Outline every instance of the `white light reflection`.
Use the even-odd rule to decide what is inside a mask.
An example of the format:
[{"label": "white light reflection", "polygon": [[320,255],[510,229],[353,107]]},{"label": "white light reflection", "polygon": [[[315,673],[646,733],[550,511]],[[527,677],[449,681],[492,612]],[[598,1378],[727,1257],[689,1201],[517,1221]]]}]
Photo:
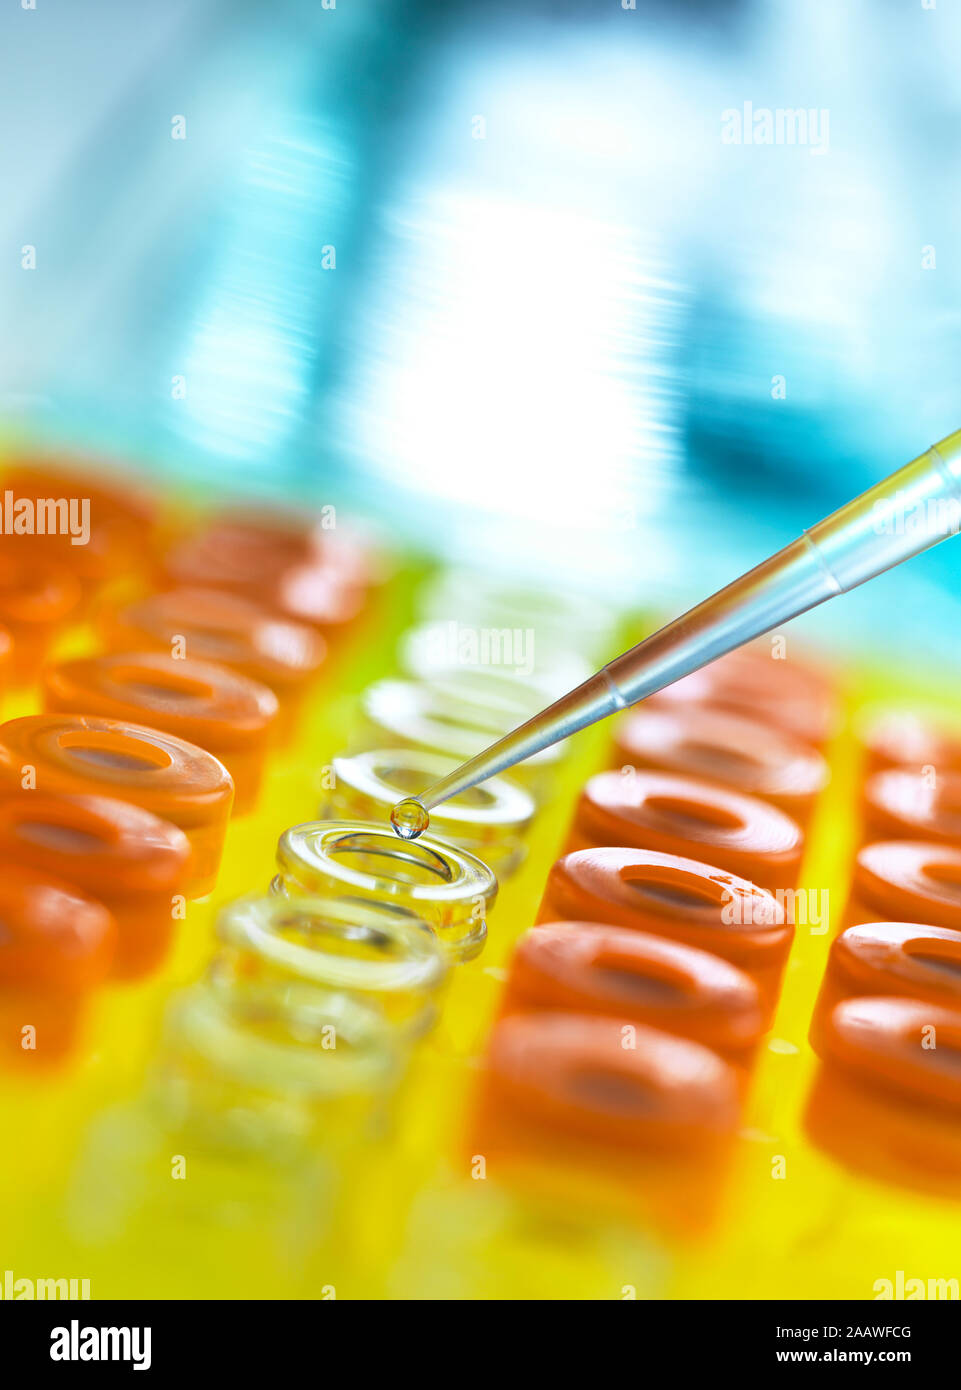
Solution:
[{"label": "white light reflection", "polygon": [[486,508],[544,538],[551,528],[573,528],[586,542],[630,529],[660,509],[676,468],[670,376],[663,361],[679,296],[678,286],[640,268],[631,235],[616,226],[574,212],[470,190],[450,189],[408,203],[393,225],[385,276],[391,284],[403,280],[402,304],[388,331],[372,330],[366,342],[373,345],[348,423],[352,446],[389,480],[415,489],[427,498]]},{"label": "white light reflection", "polygon": [[246,157],[240,193],[219,256],[195,317],[184,363],[183,431],[190,440],[216,457],[258,465],[287,442],[309,405],[314,387],[313,374],[325,322],[323,310],[327,276],[319,227],[332,232],[339,224],[350,188],[352,167],[340,139],[321,122],[292,117]]}]

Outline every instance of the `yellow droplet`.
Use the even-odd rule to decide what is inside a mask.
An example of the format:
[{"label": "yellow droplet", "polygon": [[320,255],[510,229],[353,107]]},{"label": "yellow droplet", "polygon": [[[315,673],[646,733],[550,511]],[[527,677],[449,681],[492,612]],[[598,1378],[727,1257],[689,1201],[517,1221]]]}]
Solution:
[{"label": "yellow droplet", "polygon": [[392,808],[390,819],[394,830],[401,837],[407,840],[417,839],[429,827],[429,816],[427,811],[416,798],[411,797],[401,801]]}]

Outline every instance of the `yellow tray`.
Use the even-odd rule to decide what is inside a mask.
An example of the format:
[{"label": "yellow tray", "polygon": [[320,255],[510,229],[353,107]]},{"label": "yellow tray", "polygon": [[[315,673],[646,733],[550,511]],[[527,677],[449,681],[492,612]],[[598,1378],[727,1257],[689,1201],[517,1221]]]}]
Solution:
[{"label": "yellow tray", "polygon": [[[570,1168],[563,1154],[521,1183],[494,1164],[478,1179],[463,1138],[483,1050],[513,942],[534,919],[546,875],[563,842],[575,795],[588,774],[603,763],[609,731],[601,727],[578,736],[555,797],[538,815],[527,864],[500,892],[484,954],[456,972],[439,1029],[418,1049],[383,1136],[360,1146],[333,1132],[318,1149],[317,1162],[282,1177],[216,1162],[195,1164],[198,1176],[172,1184],[169,1152],[126,1153],[123,1116],[138,1105],[164,1005],[173,991],[198,978],[214,951],[213,920],[219,903],[269,884],[277,835],[288,825],[315,816],[322,770],[347,743],[359,691],[386,668],[385,656],[410,620],[416,568],[391,585],[334,663],[297,748],[274,761],[259,811],[231,825],[220,883],[209,900],[191,906],[172,959],[157,978],[103,995],[83,1058],[55,1077],[28,1081],[0,1075],[0,1293],[5,1270],[25,1278],[89,1277],[93,1297],[632,1298],[874,1298],[882,1280],[957,1276],[956,1206],[850,1173],[811,1145],[801,1120],[816,1064],[806,1035],[831,936],[842,916],[852,855],[858,769],[853,739],[845,733],[829,751],[834,776],[812,826],[801,884],[826,892],[834,925],[826,932],[798,926],[776,1022],[761,1052],[717,1222],[701,1241],[677,1241],[640,1227],[599,1177]],[[134,1182],[127,1200],[130,1222],[92,1237],[76,1225],[78,1164],[90,1179],[90,1128],[105,1110],[122,1117],[102,1140],[102,1183],[122,1186],[127,1172],[146,1170],[147,1195],[180,1205],[169,1227]],[[931,683],[862,670],[850,682],[850,707],[874,698],[938,695]],[[5,716],[37,708],[26,697]]]}]

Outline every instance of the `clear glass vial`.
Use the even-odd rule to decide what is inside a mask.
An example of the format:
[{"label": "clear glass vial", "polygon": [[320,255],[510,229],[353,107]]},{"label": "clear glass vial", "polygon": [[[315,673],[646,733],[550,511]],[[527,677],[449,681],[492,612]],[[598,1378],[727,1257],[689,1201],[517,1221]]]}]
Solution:
[{"label": "clear glass vial", "polygon": [[352,1262],[350,1231],[358,1197],[354,1178],[385,1130],[390,1101],[400,1076],[403,1054],[383,1017],[358,999],[290,981],[242,981],[211,978],[176,994],[167,1010],[160,1054],[142,1095],[98,1115],[87,1134],[72,1175],[64,1215],[72,1237],[82,1246],[94,1287],[118,1291],[129,1281],[157,1297],[203,1297],[213,1285],[234,1297],[316,1295],[308,1280],[318,1261],[327,1281],[336,1282]]},{"label": "clear glass vial", "polygon": [[486,918],[497,894],[497,880],[491,869],[471,853],[426,834],[414,842],[401,840],[389,826],[364,822],[317,821],[290,827],[279,839],[277,854],[278,875],[273,882],[274,891],[288,895],[335,896],[353,901],[378,903],[419,918],[429,925],[453,962],[462,962],[477,956],[483,947],[487,931]]},{"label": "clear glass vial", "polygon": [[297,981],[358,998],[378,1011],[402,1037],[418,1037],[428,1030],[437,1019],[439,996],[449,971],[446,956],[430,928],[419,918],[376,903],[329,897],[289,897],[274,895],[236,899],[220,912],[215,928],[224,948],[212,967],[218,981],[291,983]]},{"label": "clear glass vial", "polygon": [[154,1095],[168,1122],[189,1130],[211,1148],[265,1146],[274,1151],[288,1143],[299,1144],[315,1132],[323,1132],[325,1146],[379,1129],[387,1098],[400,1079],[403,1055],[382,1013],[342,991],[322,990],[308,983],[281,978],[246,979],[214,969],[205,980],[175,995],[166,1013],[160,1064],[154,1076]]},{"label": "clear glass vial", "polygon": [[592,675],[593,664],[573,650],[541,649],[524,628],[516,638],[513,629],[489,629],[465,628],[455,620],[434,620],[412,626],[401,638],[398,653],[401,666],[409,676],[428,681],[436,687],[465,691],[471,695],[481,692],[495,704],[505,703],[512,711],[527,709],[527,718]]},{"label": "clear glass vial", "polygon": [[[515,870],[525,857],[524,839],[536,809],[530,793],[507,779],[496,776],[435,808],[430,814],[430,834],[476,855],[501,879]],[[334,784],[321,807],[320,818],[370,821],[387,820],[395,803],[426,788],[458,767],[455,759],[423,749],[399,747],[336,757],[332,764]]]},{"label": "clear glass vial", "polygon": [[[361,696],[362,730],[356,748],[411,747],[445,754],[460,763],[480,753],[524,720],[492,707],[481,698],[470,699],[464,694],[448,695],[425,682],[383,679],[369,686]],[[513,769],[512,777],[536,796],[543,795],[564,752],[562,745],[557,744],[543,750]]]},{"label": "clear glass vial", "polygon": [[444,571],[425,587],[420,596],[419,606],[426,619],[455,621],[462,626],[497,629],[530,629],[542,651],[576,651],[589,658],[605,655],[603,649],[614,633],[616,616],[605,602],[589,594],[555,590],[538,590],[517,579],[501,577],[465,569],[453,568]]}]

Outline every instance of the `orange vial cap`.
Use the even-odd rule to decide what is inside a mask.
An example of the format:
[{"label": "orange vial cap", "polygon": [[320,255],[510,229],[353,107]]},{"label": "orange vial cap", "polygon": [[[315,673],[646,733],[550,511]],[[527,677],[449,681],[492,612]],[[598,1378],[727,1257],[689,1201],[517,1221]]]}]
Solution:
[{"label": "orange vial cap", "polygon": [[925,1000],[948,1007],[961,1008],[961,933],[944,928],[900,922],[877,922],[849,927],[833,942],[812,1022],[812,1046],[821,1051],[816,1039],[835,1005],[847,998],[868,995],[895,995]]},{"label": "orange vial cap", "polygon": [[235,785],[235,812],[246,812],[255,805],[261,784],[270,734],[278,711],[277,698],[269,688],[216,663],[187,659],[179,660],[162,653],[112,654],[64,662],[46,671],[44,681],[45,709],[56,712],[75,711],[148,725],[166,731],[213,754],[228,768]]},{"label": "orange vial cap", "polygon": [[378,559],[368,540],[350,523],[345,524],[327,508],[305,513],[259,506],[226,508],[211,516],[209,530],[219,532],[231,531],[251,537],[253,542],[282,553],[286,563],[319,563],[335,572],[344,582],[361,586],[379,583],[383,577]]},{"label": "orange vial cap", "polygon": [[361,613],[365,605],[366,597],[364,590],[347,584],[329,567],[316,564],[307,564],[291,568],[279,579],[269,597],[270,606],[289,619],[306,623],[332,638],[347,629]]},{"label": "orange vial cap", "polygon": [[818,1052],[824,1061],[842,1068],[850,1077],[871,1088],[891,1093],[894,1097],[961,1115],[961,1012],[912,998],[863,996],[842,1001],[835,1006],[817,1037]]},{"label": "orange vial cap", "polygon": [[[29,498],[36,508],[38,499],[51,500],[58,506],[58,531],[52,535],[19,537],[22,547],[68,567],[87,594],[107,580],[123,574],[142,564],[144,553],[157,519],[157,507],[147,492],[131,486],[128,480],[80,466],[76,470],[23,461],[4,471],[0,485],[15,498]],[[72,537],[85,517],[88,532],[85,544],[75,546]]]},{"label": "orange vial cap", "polygon": [[757,984],[739,969],[714,954],[643,932],[591,922],[567,922],[536,925],[521,937],[512,960],[503,1005],[504,1013],[553,1010],[633,1019],[666,1032],[690,1038],[740,1061],[762,1035],[762,1017]]},{"label": "orange vial cap", "polygon": [[0,622],[13,639],[12,674],[15,684],[32,683],[57,635],[80,614],[81,592],[78,582],[66,568],[40,564],[26,552],[0,553]]},{"label": "orange vial cap", "polygon": [[920,841],[881,841],[864,846],[856,857],[851,893],[846,912],[845,926],[881,921],[900,921],[927,924],[961,930],[961,848]]},{"label": "orange vial cap", "polygon": [[288,567],[300,565],[324,567],[342,583],[359,588],[378,581],[375,562],[367,545],[348,528],[327,526],[321,518],[242,509],[234,509],[215,514],[199,532],[175,547],[166,558],[167,572],[180,583],[194,585],[223,587],[257,596]]},{"label": "orange vial cap", "polygon": [[17,718],[0,725],[0,789],[10,795],[108,795],[132,802],[183,830],[192,848],[187,893],[192,896],[204,896],[214,886],[233,798],[233,782],[225,767],[211,754],[166,732],[144,726],[95,716],[48,714]]},{"label": "orange vial cap", "polygon": [[[154,595],[129,605],[113,616],[105,615],[105,635],[113,651],[121,652],[148,649],[219,663],[272,689],[280,704],[283,733],[290,734],[299,709],[324,660],[327,651],[323,638],[308,626],[271,617],[259,604],[239,595],[207,589],[180,589]],[[175,651],[174,644],[183,644],[183,652]]]},{"label": "orange vial cap", "polygon": [[804,827],[809,819],[815,799],[829,780],[829,767],[819,752],[788,733],[735,715],[700,707],[649,708],[645,705],[625,718],[615,736],[618,763],[699,777],[763,799],[782,809]]},{"label": "orange vial cap", "polygon": [[704,705],[755,721],[761,721],[819,748],[832,737],[838,725],[838,704],[829,682],[815,667],[796,660],[775,659],[769,648],[750,646],[735,650],[650,697],[655,705]]},{"label": "orange vial cap", "polygon": [[961,847],[961,772],[937,772],[930,783],[915,771],[901,768],[878,772],[869,779],[864,788],[864,823],[867,840],[922,839]]},{"label": "orange vial cap", "polygon": [[[733,1129],[738,1117],[738,1075],[719,1055],[695,1042],[624,1020],[575,1014],[542,1012],[509,1016],[497,1022],[490,1040],[486,1076],[488,1105],[522,1126],[535,1126],[548,1134],[567,1133],[596,1142],[669,1153],[702,1149]],[[624,1045],[628,1034],[634,1046]]]},{"label": "orange vial cap", "polygon": [[[5,858],[0,861],[0,1003],[0,1053],[8,1063],[44,1065],[61,1060],[75,1043],[88,995],[107,978],[115,948],[116,924],[105,905],[51,876]],[[34,1030],[26,1047],[27,1028]]]},{"label": "orange vial cap", "polygon": [[43,989],[66,994],[81,993],[97,986],[107,978],[115,945],[116,927],[106,906],[53,876],[4,858],[0,875],[0,919],[5,927],[0,943],[0,989]]},{"label": "orange vial cap", "polygon": [[53,797],[37,792],[0,801],[0,857],[69,883],[100,900],[110,909],[117,923],[117,944],[112,973],[117,978],[136,978],[156,969],[166,955],[174,935],[173,898],[186,894],[191,851],[186,835],[174,825],[129,802],[101,796]]},{"label": "orange vial cap", "polygon": [[805,1116],[806,1130],[818,1144],[857,1170],[916,1189],[955,1198],[961,1170],[961,1012],[918,999],[887,996],[865,996],[843,1000],[825,1014],[812,1041],[824,1062],[816,1077]]},{"label": "orange vial cap", "polygon": [[294,531],[249,523],[220,521],[176,546],[165,559],[165,572],[176,586],[225,589],[248,597],[274,613],[327,631],[341,629],[358,615],[364,605],[365,593],[359,556],[348,546],[341,547],[333,540],[323,543],[308,531]]},{"label": "orange vial cap", "polygon": [[556,861],[549,874],[537,921],[578,920],[601,922],[668,938],[715,954],[749,974],[759,987],[764,1011],[764,1027],[771,1021],[793,935],[793,926],[786,921],[784,908],[773,895],[746,880],[694,860],[650,851],[610,847],[577,851]]},{"label": "orange vial cap", "polygon": [[770,890],[793,888],[797,883],[804,837],[796,822],[779,809],[755,797],[743,795],[719,785],[678,775],[639,771],[609,771],[590,778],[581,795],[568,850],[614,844],[704,860]]},{"label": "orange vial cap", "polygon": [[933,768],[939,776],[943,772],[961,772],[961,731],[941,727],[932,719],[919,712],[900,708],[869,710],[859,721],[858,736],[866,755],[868,772],[875,772],[890,768],[908,768],[920,774],[924,768]]}]

